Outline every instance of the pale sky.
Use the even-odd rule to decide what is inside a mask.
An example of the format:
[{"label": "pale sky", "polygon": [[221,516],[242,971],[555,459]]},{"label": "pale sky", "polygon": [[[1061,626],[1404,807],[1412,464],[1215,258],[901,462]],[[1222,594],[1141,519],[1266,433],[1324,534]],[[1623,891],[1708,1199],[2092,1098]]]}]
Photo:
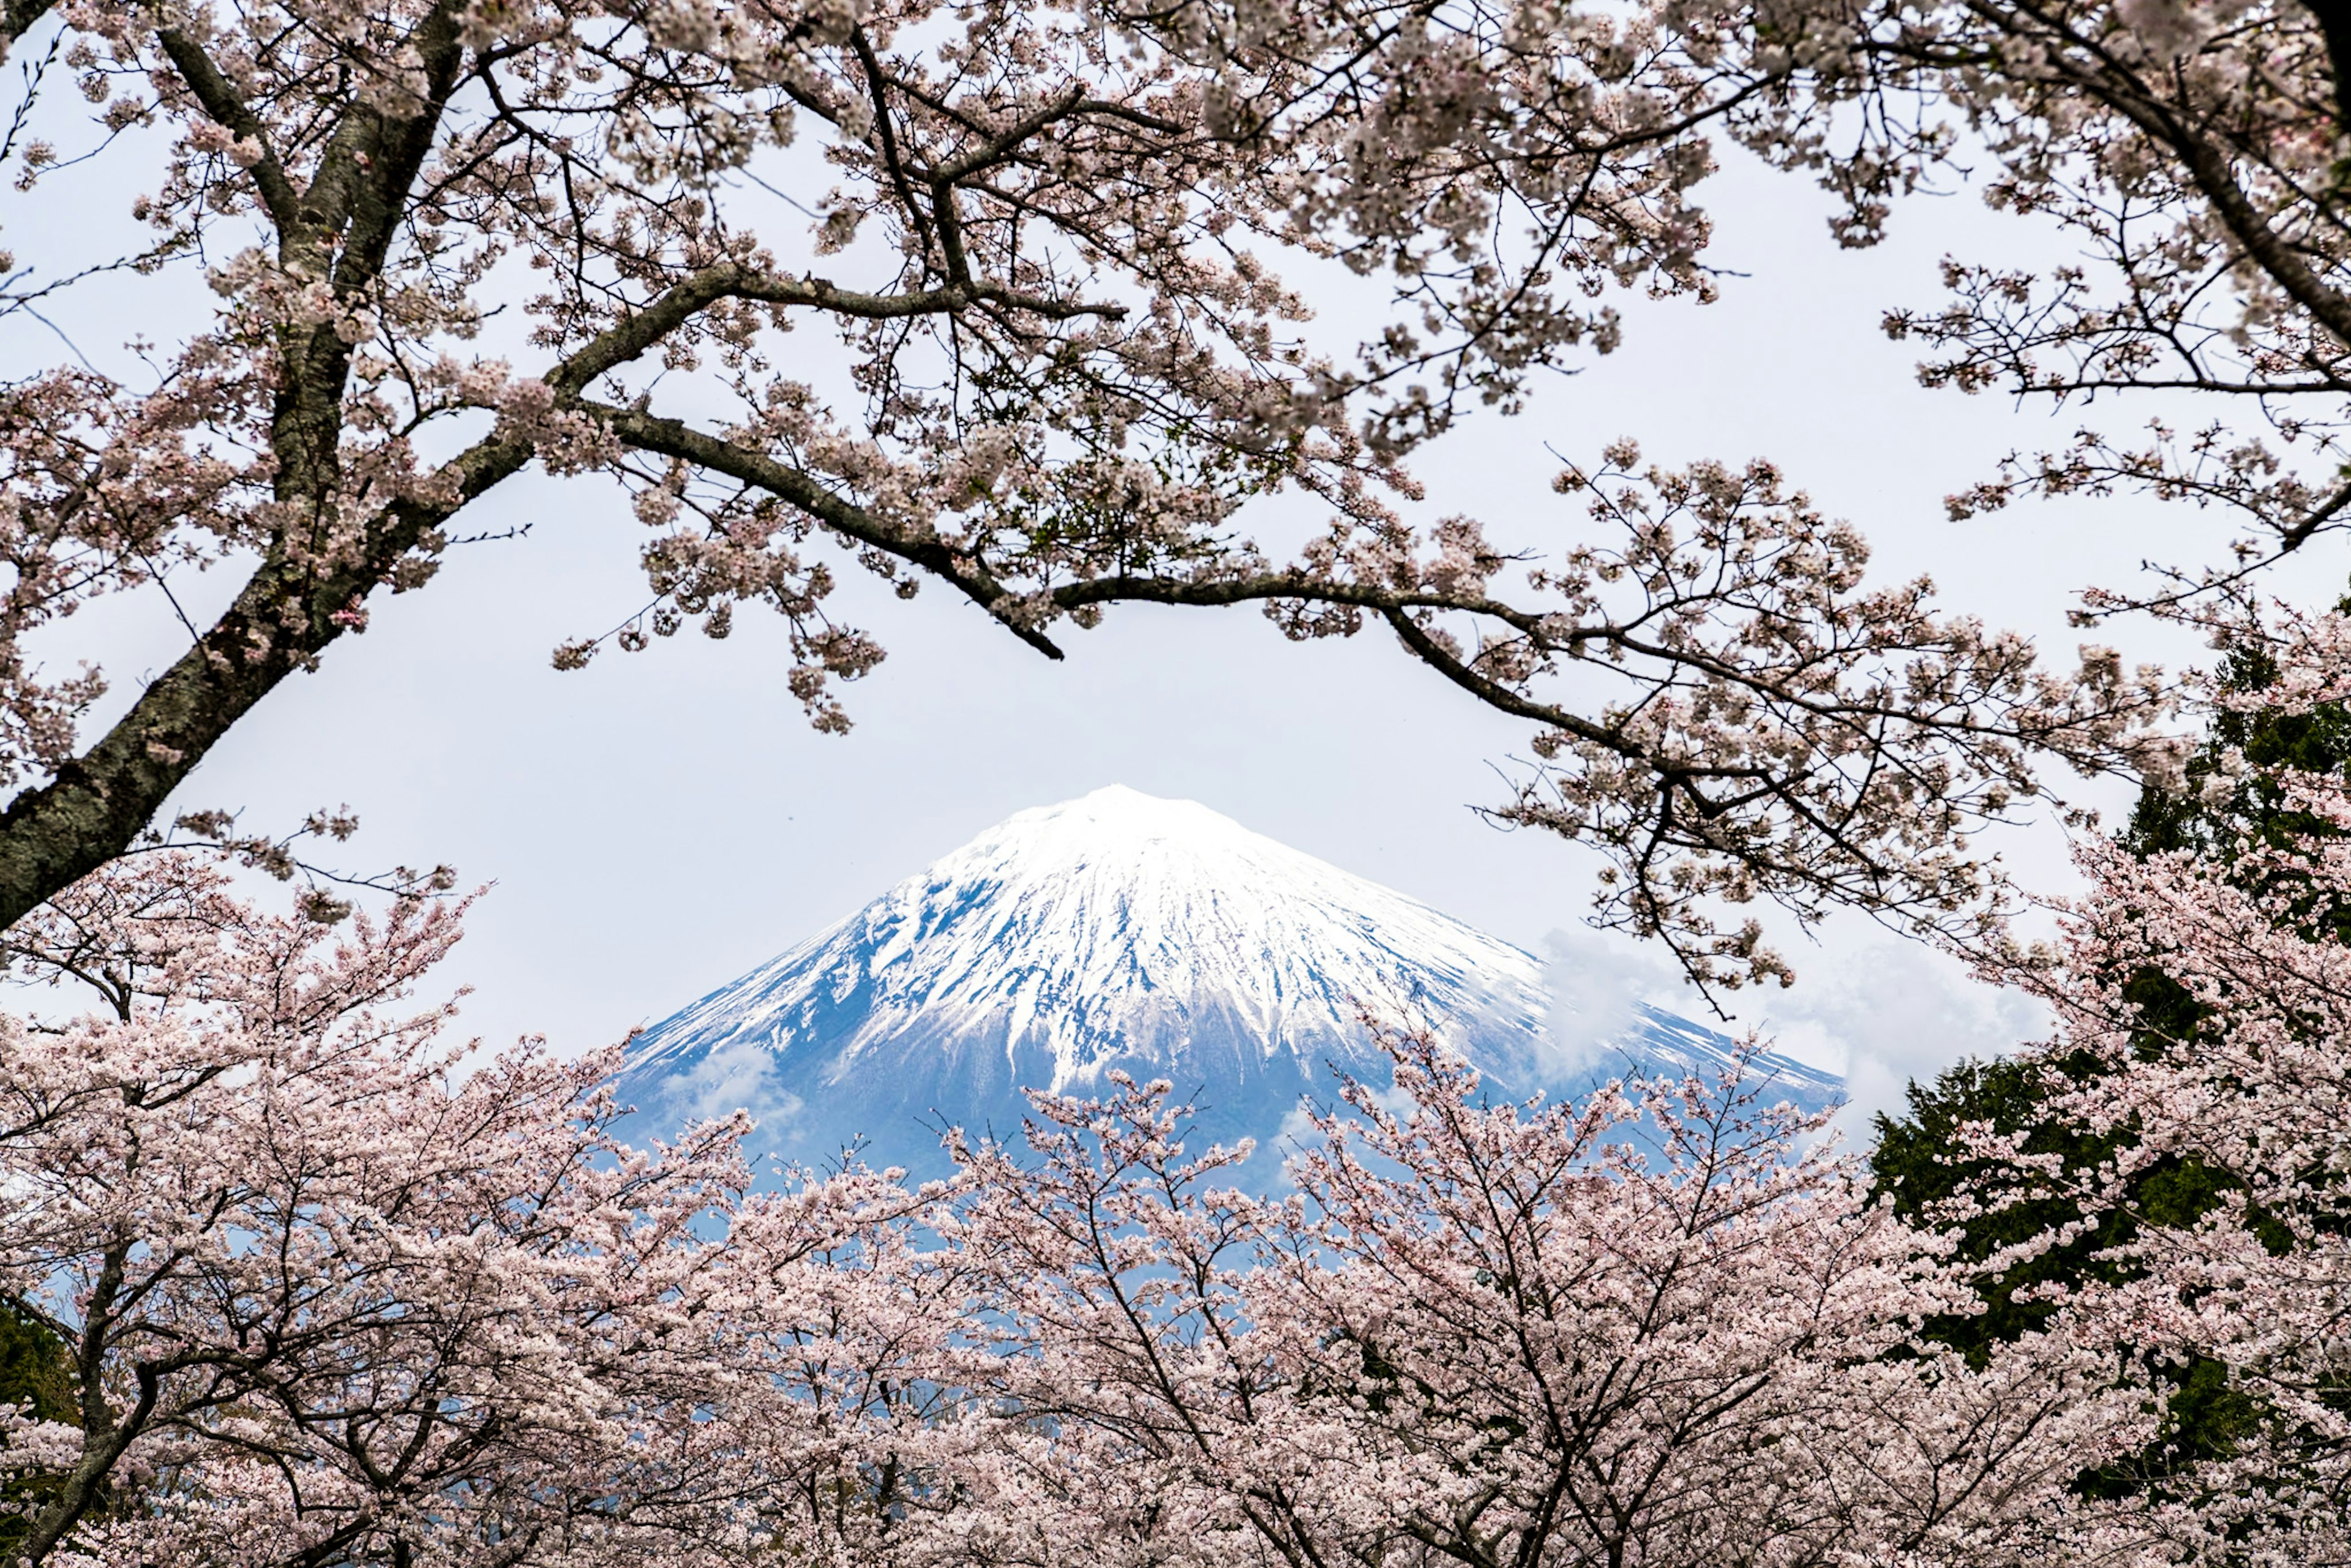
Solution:
[{"label": "pale sky", "polygon": [[[1468,808],[1506,796],[1495,767],[1523,749],[1524,727],[1479,709],[1374,632],[1344,643],[1288,644],[1257,612],[1120,610],[1051,665],[938,590],[902,606],[845,572],[841,601],[891,651],[880,671],[846,692],[856,728],[846,739],[810,733],[782,684],[787,663],[773,620],[751,612],[724,644],[689,634],[564,675],[549,667],[556,643],[621,621],[644,599],[633,556],[643,530],[609,486],[530,480],[467,517],[481,529],[528,522],[528,538],[458,550],[425,592],[377,601],[371,631],[329,651],[322,672],[283,687],[209,758],[184,792],[186,804],[244,806],[250,825],[287,827],[313,806],[349,801],[364,820],[353,863],[453,862],[467,882],[492,881],[455,970],[475,987],[465,1025],[494,1042],[539,1030],[568,1051],[619,1039],[807,936],[1007,814],[1114,783],[1204,802],[1252,828],[1539,951],[1587,907],[1593,860],[1557,841],[1488,828]],[[2031,632],[2070,663],[2064,609],[2082,584],[2121,581],[2145,555],[2177,559],[2219,546],[2225,525],[2144,501],[2032,506],[1960,526],[1945,520],[1940,497],[1987,474],[2003,451],[2062,441],[2082,416],[1917,388],[1914,346],[1887,341],[1877,324],[1886,307],[1936,302],[1935,259],[1947,249],[2023,251],[2048,242],[1964,195],[1912,202],[1881,250],[1843,254],[1827,238],[1824,204],[1801,183],[1736,165],[1705,188],[1721,226],[1712,260],[1734,271],[1716,306],[1631,304],[1625,350],[1548,383],[1523,417],[1476,419],[1419,459],[1431,516],[1472,512],[1506,540],[1560,545],[1585,520],[1547,487],[1562,454],[1584,460],[1621,434],[1664,460],[1770,455],[1829,510],[1864,527],[1886,576],[1930,571],[1951,604]],[[2030,1018],[1862,924],[1793,953],[1803,982],[1768,1009],[1786,1049],[1852,1072],[1865,1103],[1886,1102],[1904,1075],[2012,1041]],[[105,613],[79,617],[57,653],[103,647],[120,692],[176,653],[168,625]],[[1646,987],[1690,1011],[1654,955],[1598,949],[1580,937],[1568,984]],[[84,220],[88,189],[0,214],[21,256]],[[2044,886],[2064,882],[2062,839],[2043,830],[2007,847]],[[2301,581],[2331,595],[2346,578],[2340,551],[2303,563]],[[2194,649],[2125,631],[2126,653],[2176,658]],[[109,336],[110,321],[67,316],[78,342]],[[13,333],[0,340],[47,357],[54,345]]]}]

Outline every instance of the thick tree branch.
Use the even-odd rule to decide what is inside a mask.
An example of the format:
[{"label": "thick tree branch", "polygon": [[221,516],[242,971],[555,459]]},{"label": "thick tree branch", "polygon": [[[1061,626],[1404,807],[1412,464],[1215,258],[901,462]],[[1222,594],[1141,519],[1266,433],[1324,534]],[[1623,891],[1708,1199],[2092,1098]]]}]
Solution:
[{"label": "thick tree branch", "polygon": [[1552,705],[1539,703],[1484,675],[1451,655],[1401,605],[1381,605],[1379,612],[1406,648],[1418,659],[1489,706],[1519,717],[1529,719],[1614,750],[1626,758],[1649,760],[1620,734]]},{"label": "thick tree branch", "polygon": [[[529,460],[528,444],[494,435],[444,468],[458,499],[445,506],[402,503],[384,515],[356,558],[319,571],[273,551],[221,617],[92,747],[59,769],[50,784],[18,796],[0,817],[0,927],[12,924],[52,894],[129,847],[174,789],[228,729],[288,674],[309,665],[350,623],[347,615],[429,529]],[[422,165],[461,53],[446,5],[429,15],[417,37],[435,97],[414,117],[387,124],[373,108],[356,104],[347,112],[320,176],[298,200],[270,157],[255,166],[265,200],[296,255],[322,254],[350,218],[335,276],[340,289],[368,287],[381,267],[400,203]],[[296,385],[280,395],[281,492],[316,497],[327,483],[350,347],[324,327],[313,332]],[[208,113],[234,132],[258,135],[258,126],[202,51],[184,37],[165,32],[159,40]]]},{"label": "thick tree branch", "polygon": [[158,43],[207,116],[241,140],[251,139],[261,150],[261,157],[247,171],[273,223],[284,233],[299,222],[300,201],[270,141],[267,128],[244,101],[198,43],[178,28],[165,28],[157,33]]},{"label": "thick tree branch", "polygon": [[50,783],[18,795],[0,816],[0,929],[12,925],[57,892],[127,850],[208,750],[288,674],[312,666],[320,653],[350,627],[351,611],[431,529],[499,481],[520,470],[532,455],[528,442],[493,435],[443,468],[457,497],[444,505],[401,504],[386,515],[358,558],[314,575],[276,556],[266,561],[203,637],[156,679],[98,743],[59,769]]},{"label": "thick tree branch", "polygon": [[953,550],[935,534],[896,523],[843,499],[805,472],[670,419],[578,398],[574,405],[602,418],[616,436],[632,447],[690,463],[770,493],[850,538],[903,559],[949,582],[1030,646],[1057,661],[1064,655],[1050,639],[1018,619],[1007,590],[979,561]]}]

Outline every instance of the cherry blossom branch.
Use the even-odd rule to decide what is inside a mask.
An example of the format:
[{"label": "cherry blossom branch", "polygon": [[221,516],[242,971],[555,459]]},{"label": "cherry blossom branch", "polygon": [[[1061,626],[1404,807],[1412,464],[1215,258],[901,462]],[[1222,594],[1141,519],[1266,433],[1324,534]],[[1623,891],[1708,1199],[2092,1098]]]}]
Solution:
[{"label": "cherry blossom branch", "polygon": [[916,565],[955,586],[1023,641],[1055,661],[1065,657],[1061,650],[1040,632],[1018,620],[1006,588],[972,556],[957,554],[943,538],[891,524],[872,512],[842,500],[806,473],[673,420],[633,410],[615,408],[583,398],[571,400],[576,406],[603,420],[617,436],[633,446],[695,464],[767,491],[814,517],[846,537]]},{"label": "cherry blossom branch", "polygon": [[[624,443],[729,476],[785,501],[848,539],[937,574],[1039,651],[1061,655],[1040,630],[1050,618],[1126,601],[1204,606],[1260,602],[1301,636],[1352,632],[1363,612],[1379,615],[1414,655],[1488,706],[1541,726],[1538,750],[1578,761],[1528,788],[1500,817],[1601,844],[1612,860],[1604,917],[1667,942],[1693,977],[1707,985],[1786,975],[1751,920],[1725,934],[1694,909],[1691,888],[1709,885],[1732,904],[1767,895],[1808,917],[1844,905],[1943,931],[1986,918],[1999,898],[1979,862],[1938,850],[1921,855],[1914,812],[1932,809],[1954,840],[2037,790],[2023,760],[2033,754],[2064,756],[2087,771],[2172,764],[2178,744],[2152,732],[2168,700],[2150,672],[2127,679],[2107,654],[2091,650],[2071,684],[2041,674],[2027,645],[1923,614],[1924,586],[1842,601],[1858,579],[1859,541],[1811,517],[1802,497],[1782,497],[1769,469],[1648,476],[1642,483],[1708,519],[1687,551],[1657,526],[1629,475],[1571,479],[1633,531],[1633,551],[1620,563],[1579,551],[1577,573],[1562,584],[1536,572],[1534,588],[1568,586],[1565,608],[1530,609],[1494,598],[1487,582],[1502,565],[1468,523],[1451,523],[1442,564],[1415,562],[1389,538],[1354,562],[1333,552],[1290,569],[1265,570],[1243,555],[1149,574],[1114,572],[1017,592],[978,550],[852,503],[808,471],[653,413],[579,402]],[[1529,683],[1562,663],[1621,679],[1635,695],[1596,713],[1534,697]],[[1608,615],[1592,589],[1633,569],[1648,590],[1625,616]],[[1805,558],[1833,588],[1823,600],[1775,564],[1779,551]],[[1500,626],[1469,654],[1442,622],[1447,615]],[[1589,782],[1639,778],[1637,795]]]},{"label": "cherry blossom branch", "polygon": [[275,152],[269,149],[267,129],[223,76],[199,43],[176,27],[158,30],[157,42],[206,113],[237,138],[250,142],[256,155],[247,169],[272,221],[282,234],[290,234],[305,222],[304,204],[296,193]]},{"label": "cherry blossom branch", "polygon": [[438,470],[438,486],[449,492],[442,504],[409,503],[391,508],[360,557],[321,573],[286,559],[266,561],[200,640],[148,685],[129,711],[89,749],[59,768],[52,782],[19,793],[0,814],[0,929],[128,848],[210,748],[288,674],[310,668],[329,643],[363,621],[356,608],[433,530],[467,502],[522,468],[533,455],[528,441],[494,436]]},{"label": "cherry blossom branch", "polygon": [[[1597,843],[1618,863],[1601,917],[1670,936],[1694,969],[1756,978],[1780,970],[1735,906],[1777,897],[1808,918],[1847,901],[1942,920],[1995,893],[1968,835],[2045,788],[2039,763],[2160,767],[2161,682],[2104,653],[2045,676],[2022,643],[1928,612],[1925,585],[1866,591],[1858,537],[1815,517],[1763,467],[1577,480],[1605,540],[1510,560],[1460,519],[1413,531],[1391,509],[1412,444],[1447,425],[1468,390],[1509,408],[1540,370],[1618,340],[1617,291],[1710,296],[1696,187],[1713,164],[1707,135],[1770,121],[1804,70],[1755,45],[1746,12],[1649,2],[1601,15],[1386,0],[1285,0],[1248,18],[1182,5],[1102,19],[1049,4],[946,18],[931,3],[486,6],[451,0],[256,0],[232,27],[149,7],[73,7],[54,21],[112,156],[139,159],[155,257],[204,257],[218,309],[152,350],[152,389],[64,365],[0,392],[0,770],[21,791],[0,817],[0,923],[18,917],[131,843],[200,758],[277,684],[364,622],[369,593],[424,583],[461,509],[527,467],[608,478],[648,527],[646,611],[555,653],[562,668],[763,604],[783,617],[794,657],[787,680],[820,728],[849,726],[834,686],[875,668],[883,650],[827,611],[841,554],[907,594],[936,577],[1042,653],[1120,604],[1261,604],[1294,637],[1343,634],[1378,619],[1458,691],[1533,727],[1525,789],[1503,817]],[[27,641],[90,600],[227,561],[260,563],[229,607],[102,737],[78,733],[103,677],[42,675]],[[1310,340],[1311,300],[1273,265],[1306,256],[1391,281],[1388,317],[1351,350]],[[1292,562],[1269,561],[1239,532],[1247,506],[1286,489],[1311,496],[1335,526]],[[830,391],[791,377],[790,330],[830,333],[848,371]],[[659,378],[692,379],[695,422],[653,412]],[[814,216],[812,232],[774,234],[762,188]],[[479,334],[503,311],[523,365],[486,356]],[[34,184],[63,162],[27,147],[16,158]],[[132,287],[133,267],[76,287]],[[1537,559],[1524,591],[1492,584]]]},{"label": "cherry blossom branch", "polygon": [[[1806,90],[1746,124],[1753,144],[1781,161],[1815,167],[1854,204],[1856,244],[1878,233],[1891,195],[1991,146],[1995,172],[1983,187],[1995,207],[2053,217],[2085,245],[2085,261],[2035,270],[1954,256],[1944,267],[1952,299],[1941,311],[1889,313],[1888,333],[1931,345],[1921,381],[1973,392],[1997,385],[2054,401],[2182,391],[2221,398],[2270,428],[2267,434],[2233,434],[2217,423],[2183,456],[2163,438],[2134,450],[2101,433],[2064,452],[2007,464],[2000,479],[1951,498],[1956,515],[1980,511],[2026,491],[2100,493],[2123,483],[2160,497],[2240,510],[2257,531],[2231,543],[2231,566],[2168,569],[2168,587],[2148,595],[2106,588],[2102,604],[2162,606],[2231,584],[2290,556],[2333,520],[2351,400],[2342,371],[2351,334],[2351,236],[2335,152],[2346,91],[2342,7],[2285,0],[2239,10],[2200,0],[2046,0],[1914,5],[1896,0],[1841,19],[1822,9],[1795,25],[1839,37]],[[1859,156],[1831,156],[1828,129],[1847,104],[1861,107]]]}]

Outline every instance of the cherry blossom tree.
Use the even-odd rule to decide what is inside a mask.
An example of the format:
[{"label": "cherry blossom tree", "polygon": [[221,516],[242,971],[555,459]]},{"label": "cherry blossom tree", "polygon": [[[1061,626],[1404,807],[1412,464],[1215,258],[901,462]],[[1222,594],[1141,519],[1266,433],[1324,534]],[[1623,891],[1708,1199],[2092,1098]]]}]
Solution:
[{"label": "cherry blossom tree", "polygon": [[1258,1201],[1208,1185],[1247,1150],[1185,1151],[1166,1086],[1123,1083],[1100,1101],[1040,1098],[1029,1162],[996,1145],[964,1151],[969,1190],[943,1233],[987,1282],[996,1395],[1019,1415],[1027,1479],[1085,1518],[1083,1539],[1118,1558],[1472,1565],[2014,1562],[2070,1548],[2123,1555],[2143,1538],[2137,1521],[2074,1493],[2082,1469],[2146,1439],[2150,1419],[2115,1346],[2062,1319],[1975,1364],[1917,1337],[1920,1322],[1973,1302],[1936,1239],[1870,1203],[1856,1163],[1813,1138],[1822,1124],[1761,1103],[1769,1086],[1743,1078],[1614,1084],[1573,1103],[1489,1106],[1473,1072],[1426,1040],[1398,1040],[1395,1092],[1349,1082],[1285,1201]]},{"label": "cherry blossom tree", "polygon": [[952,1135],[960,1175],[912,1194],[854,1165],[749,1193],[737,1118],[638,1152],[615,1137],[610,1053],[559,1064],[532,1044],[471,1067],[438,1041],[447,1009],[403,1009],[457,929],[458,908],[413,897],[336,921],[263,915],[234,897],[217,861],[183,851],[133,855],[9,933],[20,973],[100,1000],[95,1013],[0,1019],[0,1286],[53,1328],[70,1398],[0,1408],[0,1466],[26,1506],[12,1544],[35,1564],[735,1564],[789,1558],[889,1564],[1579,1563],[2011,1563],[2064,1550],[2115,1561],[2166,1546],[2137,1500],[2108,1506],[2074,1490],[2080,1471],[2144,1446],[2159,1415],[2096,1301],[1972,1359],[1921,1337],[1920,1325],[1974,1301],[1948,1240],[1868,1200],[1864,1171],[1749,1078],[1613,1084],[1573,1103],[1489,1105],[1473,1072],[1426,1039],[1397,1039],[1393,1089],[1346,1082],[1281,1198],[1215,1188],[1247,1149],[1186,1152],[1167,1086],[1117,1081],[1100,1101],[1040,1096],[1027,1155]]},{"label": "cherry blossom tree", "polygon": [[265,1564],[738,1562],[784,1548],[844,1550],[888,1527],[891,1488],[869,1478],[925,1415],[907,1376],[952,1315],[924,1309],[895,1221],[914,1201],[869,1172],[799,1181],[747,1201],[738,1121],[708,1124],[645,1153],[614,1140],[610,1052],[563,1064],[529,1043],[456,1076],[459,1054],[435,1043],[446,1009],[397,1009],[456,933],[456,910],[417,901],[328,927],[306,917],[266,918],[229,896],[218,868],[186,852],[138,857],[10,934],[18,964],[107,998],[102,1011],[51,1025],[0,1019],[0,1289],[47,1310],[70,1365],[71,1414],[0,1408],[0,1468],[37,1478],[16,1546],[31,1563]]},{"label": "cherry blossom tree", "polygon": [[[2256,801],[2257,825],[2225,841],[2153,850],[2092,839],[2077,853],[2091,891],[2063,905],[2063,938],[2051,949],[2012,946],[1987,972],[2027,988],[2054,1010],[2059,1030],[2017,1063],[2036,1080],[2037,1121],[2076,1134],[2071,1149],[2034,1141],[2029,1127],[1961,1125],[1955,1155],[1975,1173],[1946,1207],[1949,1218],[1990,1224],[2029,1208],[2039,1218],[1986,1260],[1991,1270],[2038,1276],[2031,1303],[2127,1339],[2155,1364],[2217,1369],[2227,1396],[2188,1442],[2168,1441],[2119,1468],[2115,1479],[2140,1489],[2175,1552],[2217,1562],[2330,1561],[2351,1541],[2351,1413],[2344,1403],[2342,1310],[2346,1247],[2346,1128],[2351,1124],[2351,1013],[2346,1013],[2346,909],[2351,909],[2351,786],[2338,767],[2306,769],[2290,757],[2256,762],[2225,740],[2211,747],[2205,784],[2222,807]],[[2339,707],[2346,695],[2343,616],[2279,614],[2231,633],[2238,656],[2258,652],[2275,678],[2221,690],[2217,703],[2272,721]],[[2090,1256],[2054,1270],[2043,1260],[2088,1240]]]},{"label": "cherry blossom tree", "polygon": [[[105,371],[63,352],[0,396],[0,924],[15,921],[136,841],[218,739],[282,682],[365,627],[372,595],[421,589],[493,492],[530,468],[617,486],[645,525],[646,606],[556,651],[560,666],[765,604],[788,623],[797,691],[821,728],[847,724],[832,684],[870,671],[883,651],[828,607],[848,566],[965,599],[1043,655],[1118,604],[1261,605],[1295,638],[1383,626],[1468,696],[1526,722],[1539,765],[1505,815],[1601,844],[1615,864],[1601,918],[1667,938],[1702,977],[1785,976],[1740,906],[1771,897],[1808,917],[1853,903],[1932,925],[1980,908],[1987,886],[1968,835],[2036,789],[2035,758],[2165,767],[2154,680],[2096,648],[2070,674],[2040,670],[2025,643],[1932,608],[1927,583],[1866,586],[1860,535],[1822,517],[1769,466],[1645,469],[1628,444],[1561,480],[1598,522],[1522,562],[1467,519],[1408,527],[1409,450],[1477,404],[1512,408],[1543,369],[1617,342],[1616,289],[1707,298],[1706,216],[1691,199],[1717,133],[1777,123],[1798,62],[1757,55],[1742,5],[1424,6],[1414,0],[943,6],[914,0],[248,0],[208,5],[10,0],[0,26],[24,84],[4,153],[29,188],[104,169],[138,196],[139,247],[82,272],[29,248],[12,259],[0,312],[27,322],[72,291],[143,335],[140,370]],[[53,673],[77,607],[183,570],[209,564],[241,574],[235,597],[115,717],[84,734],[103,673]],[[1284,491],[1331,524],[1301,543],[1260,545],[1245,504]],[[1357,342],[1317,334],[1305,293],[1360,291],[1376,324]],[[199,270],[217,299],[209,320],[149,302]],[[54,101],[66,75],[91,107],[80,122]]]}]

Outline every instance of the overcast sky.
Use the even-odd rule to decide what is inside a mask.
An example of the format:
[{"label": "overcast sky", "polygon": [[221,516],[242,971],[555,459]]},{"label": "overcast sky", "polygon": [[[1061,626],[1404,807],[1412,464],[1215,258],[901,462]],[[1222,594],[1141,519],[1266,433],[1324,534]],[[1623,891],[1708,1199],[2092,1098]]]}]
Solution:
[{"label": "overcast sky", "polygon": [[[782,639],[756,613],[724,644],[687,635],[565,675],[549,666],[554,643],[622,620],[643,601],[633,556],[643,530],[609,487],[535,480],[496,493],[475,526],[530,525],[528,538],[458,550],[428,591],[380,601],[368,633],[335,646],[319,674],[291,682],[216,749],[183,792],[183,804],[244,806],[253,825],[287,825],[313,806],[348,801],[361,813],[360,863],[455,862],[465,880],[493,882],[456,967],[475,987],[466,1023],[493,1040],[541,1030],[566,1051],[616,1040],[799,941],[1007,814],[1114,782],[1204,802],[1250,827],[1538,950],[1567,934],[1570,985],[1673,990],[1656,960],[1576,937],[1593,862],[1560,841],[1487,827],[1468,808],[1499,800],[1525,729],[1469,704],[1374,632],[1347,643],[1287,644],[1257,612],[1120,610],[1050,664],[938,591],[904,606],[849,580],[842,597],[890,650],[883,668],[848,693],[856,730],[845,738],[811,734],[784,687]],[[1547,488],[1561,454],[1585,460],[1620,434],[1663,459],[1773,457],[1831,512],[1865,527],[1884,575],[1931,571],[1950,602],[2035,634],[2054,655],[2071,656],[2064,611],[2084,582],[2121,580],[2143,556],[2186,559],[2218,543],[2220,526],[2142,501],[2030,507],[1961,526],[1944,520],[1941,497],[1987,474],[2002,452],[2062,439],[2080,416],[1916,387],[1913,347],[1887,341],[1877,322],[1886,306],[1933,302],[1938,255],[2046,244],[1965,195],[1913,202],[1881,250],[1844,254],[1828,241],[1823,204],[1798,183],[1736,167],[1707,187],[1721,229],[1712,259],[1734,272],[1715,306],[1633,304],[1625,350],[1548,383],[1522,417],[1477,419],[1419,460],[1432,514],[1472,512],[1509,539],[1559,545],[1583,519]],[[1794,954],[1803,983],[1771,1002],[1769,1021],[1797,1053],[1851,1071],[1865,1101],[1884,1102],[1906,1075],[2013,1040],[2030,1017],[1863,925]],[[122,692],[176,653],[167,625],[85,616],[57,653],[103,643]],[[2063,883],[2062,840],[2049,830],[2006,846],[2045,885]],[[55,193],[5,221],[20,254],[68,220]],[[2342,559],[2307,563],[2304,580],[2332,591]],[[2183,653],[2137,632],[2124,637],[2130,653]],[[110,324],[66,317],[78,342]]]}]

